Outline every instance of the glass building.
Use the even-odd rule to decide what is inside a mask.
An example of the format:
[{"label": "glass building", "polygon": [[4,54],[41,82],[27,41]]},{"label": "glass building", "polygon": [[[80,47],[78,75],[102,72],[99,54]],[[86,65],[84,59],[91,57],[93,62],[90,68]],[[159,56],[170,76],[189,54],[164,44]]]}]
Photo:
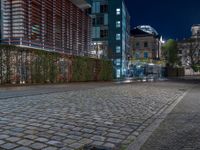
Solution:
[{"label": "glass building", "polygon": [[87,56],[90,54],[91,32],[91,17],[85,13],[85,9],[89,9],[90,4],[84,0],[1,0],[1,10],[3,10],[1,20],[2,31],[2,35],[1,40],[3,44],[10,44],[41,49],[60,52],[72,55],[76,55]]},{"label": "glass building", "polygon": [[92,53],[98,55],[99,58],[107,58],[113,61],[113,63],[115,70],[115,78],[119,78],[123,77],[126,73],[127,68],[128,64],[128,59],[130,47],[129,45],[130,41],[130,16],[127,10],[124,0],[87,0],[91,3],[92,7],[89,11],[93,20],[92,23]]}]

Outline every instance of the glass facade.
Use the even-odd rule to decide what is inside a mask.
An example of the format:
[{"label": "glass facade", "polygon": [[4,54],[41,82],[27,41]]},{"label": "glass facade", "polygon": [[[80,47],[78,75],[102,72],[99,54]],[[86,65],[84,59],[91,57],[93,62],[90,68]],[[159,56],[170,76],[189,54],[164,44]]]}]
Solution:
[{"label": "glass facade", "polygon": [[[130,17],[125,4],[123,0],[91,0],[92,9],[91,10],[91,17],[93,18],[93,22],[92,41],[93,53],[97,53],[99,58],[107,58],[113,61],[113,66],[114,64],[116,78],[120,78],[124,76],[126,74],[126,70],[128,65],[128,61],[127,59],[130,52],[130,34]],[[103,33],[105,34],[100,34]]]}]

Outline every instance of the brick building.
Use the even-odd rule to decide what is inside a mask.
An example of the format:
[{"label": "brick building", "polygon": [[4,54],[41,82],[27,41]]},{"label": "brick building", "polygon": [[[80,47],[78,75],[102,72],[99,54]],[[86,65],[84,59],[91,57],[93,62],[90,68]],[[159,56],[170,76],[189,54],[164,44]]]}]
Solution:
[{"label": "brick building", "polygon": [[85,9],[91,6],[84,0],[1,0],[1,10],[2,14],[1,19],[1,42],[4,44],[8,44],[41,49],[49,51],[55,51],[64,53],[72,55],[76,55],[87,56],[90,54],[91,32],[91,18],[85,13]]}]

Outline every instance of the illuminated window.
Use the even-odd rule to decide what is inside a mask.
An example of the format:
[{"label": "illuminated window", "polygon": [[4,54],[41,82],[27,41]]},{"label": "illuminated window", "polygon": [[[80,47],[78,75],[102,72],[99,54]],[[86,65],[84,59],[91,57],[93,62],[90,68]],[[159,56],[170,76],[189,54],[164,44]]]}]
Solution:
[{"label": "illuminated window", "polygon": [[120,15],[121,14],[121,10],[122,9],[118,8],[116,10],[116,15]]},{"label": "illuminated window", "polygon": [[121,59],[116,59],[115,64],[117,65],[115,66],[120,66],[121,64]]},{"label": "illuminated window", "polygon": [[120,21],[116,21],[116,28],[120,28],[121,26],[121,22]]},{"label": "illuminated window", "polygon": [[148,58],[148,52],[144,52],[144,58]]},{"label": "illuminated window", "polygon": [[116,34],[116,40],[121,40],[121,34]]},{"label": "illuminated window", "polygon": [[121,71],[119,70],[121,69],[117,69],[116,74],[117,78],[120,78]]},{"label": "illuminated window", "polygon": [[116,53],[120,53],[121,51],[121,47],[120,46],[116,46]]}]

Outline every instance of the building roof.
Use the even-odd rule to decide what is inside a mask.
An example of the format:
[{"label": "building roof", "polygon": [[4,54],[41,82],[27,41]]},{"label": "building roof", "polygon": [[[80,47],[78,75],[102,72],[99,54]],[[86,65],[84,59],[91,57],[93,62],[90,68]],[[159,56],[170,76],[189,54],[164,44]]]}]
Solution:
[{"label": "building roof", "polygon": [[200,24],[193,24],[192,27],[200,27]]}]

